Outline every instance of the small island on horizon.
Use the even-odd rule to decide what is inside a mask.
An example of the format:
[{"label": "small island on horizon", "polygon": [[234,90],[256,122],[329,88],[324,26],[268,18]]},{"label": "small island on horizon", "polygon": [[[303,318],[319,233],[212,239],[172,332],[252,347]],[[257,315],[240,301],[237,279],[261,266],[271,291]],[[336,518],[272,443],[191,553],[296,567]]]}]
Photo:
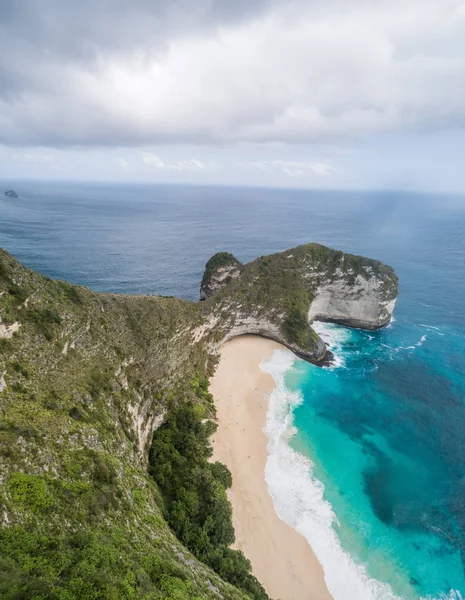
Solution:
[{"label": "small island on horizon", "polygon": [[5,196],[13,198],[18,198],[18,195],[14,190],[10,189],[9,189],[4,192],[4,194]]}]

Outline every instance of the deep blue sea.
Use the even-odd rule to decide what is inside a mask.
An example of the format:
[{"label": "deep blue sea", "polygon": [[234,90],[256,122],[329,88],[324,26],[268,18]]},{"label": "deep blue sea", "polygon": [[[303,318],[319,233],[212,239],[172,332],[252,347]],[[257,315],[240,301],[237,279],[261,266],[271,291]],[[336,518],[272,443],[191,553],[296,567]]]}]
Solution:
[{"label": "deep blue sea", "polygon": [[103,291],[176,295],[195,300],[206,260],[215,252],[225,249],[243,261],[312,241],[386,261],[396,269],[400,279],[400,292],[392,324],[380,332],[366,332],[329,325],[317,325],[337,356],[335,366],[321,369],[283,353],[273,356],[267,367],[279,383],[270,404],[268,426],[271,453],[266,476],[279,514],[307,536],[325,569],[328,585],[336,600],[447,598],[465,597],[464,555],[465,549],[465,197],[391,192],[347,192],[195,187],[18,182],[5,182],[20,194],[17,200],[0,195],[0,244],[28,266],[48,275]]}]

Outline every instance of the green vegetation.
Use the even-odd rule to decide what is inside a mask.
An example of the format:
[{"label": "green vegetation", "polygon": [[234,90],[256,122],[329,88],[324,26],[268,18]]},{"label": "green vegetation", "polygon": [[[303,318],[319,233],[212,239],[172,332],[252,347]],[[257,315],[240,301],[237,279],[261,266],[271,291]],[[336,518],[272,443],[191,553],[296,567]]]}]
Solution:
[{"label": "green vegetation", "polygon": [[23,473],[13,473],[8,481],[8,489],[15,503],[28,508],[34,511],[40,512],[44,512],[52,506],[53,501],[46,482],[43,478],[34,475]]},{"label": "green vegetation", "polygon": [[206,350],[204,343],[193,344],[191,331],[203,321],[203,306],[177,299],[110,296],[51,280],[23,267],[8,254],[0,250],[0,315],[3,323],[21,323],[19,330],[11,339],[0,339],[0,375],[4,373],[5,387],[0,393],[0,524],[0,599],[11,600],[29,599],[86,600],[140,599],[224,599],[243,600],[247,597],[199,561],[178,540],[163,517],[161,495],[148,472],[144,445],[139,439],[132,410],[154,416],[164,411],[172,398],[188,395],[213,414],[214,408],[207,381],[215,360]]},{"label": "green vegetation", "polygon": [[142,598],[149,599],[189,600],[204,598],[197,585],[188,578],[187,570],[180,567],[176,561],[165,557],[155,543],[151,552],[143,552],[137,539],[131,541],[120,527],[106,530],[100,528],[93,531],[58,534],[43,533],[36,530],[27,531],[24,527],[15,526],[0,531],[1,554],[0,559],[0,595],[3,600],[33,599],[40,600],[109,599],[113,600]]},{"label": "green vegetation", "polygon": [[266,599],[267,595],[256,579],[252,576],[250,563],[242,553],[228,548],[234,541],[231,506],[226,495],[226,488],[232,484],[231,474],[225,465],[218,463],[211,464],[208,460],[212,453],[209,438],[216,428],[216,424],[210,420],[203,421],[204,412],[201,405],[189,400],[182,403],[174,404],[170,409],[165,424],[154,433],[150,456],[150,471],[164,496],[166,519],[179,539],[189,548],[198,559],[212,567],[222,578],[238,587],[255,599]]},{"label": "green vegetation", "polygon": [[283,323],[283,330],[290,341],[296,344],[303,345],[306,343],[305,334],[308,328],[306,313],[302,311],[297,304],[293,303],[289,308]]}]

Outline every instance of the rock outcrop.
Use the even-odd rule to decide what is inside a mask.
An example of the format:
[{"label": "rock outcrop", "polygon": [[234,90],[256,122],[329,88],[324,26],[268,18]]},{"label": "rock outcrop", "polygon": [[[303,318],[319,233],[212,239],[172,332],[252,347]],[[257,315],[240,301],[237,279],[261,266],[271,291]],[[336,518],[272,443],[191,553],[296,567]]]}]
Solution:
[{"label": "rock outcrop", "polygon": [[396,301],[396,297],[391,294],[387,294],[382,282],[376,276],[366,277],[358,275],[355,282],[349,285],[345,280],[324,283],[318,287],[315,297],[310,306],[308,314],[308,319],[310,323],[316,320],[341,324],[349,327],[370,330],[374,330],[389,324]]},{"label": "rock outcrop", "polygon": [[14,198],[18,198],[18,197],[17,193],[13,190],[8,190],[6,191],[5,192],[5,196],[11,197]]},{"label": "rock outcrop", "polygon": [[200,300],[206,300],[214,295],[228,284],[231,280],[236,279],[240,275],[242,268],[242,264],[231,254],[225,252],[221,252],[214,255],[207,263],[205,270],[204,276],[201,283],[200,294]]},{"label": "rock outcrop", "polygon": [[393,269],[378,261],[333,250],[317,244],[308,244],[280,253],[258,259],[244,266],[230,254],[222,253],[215,255],[208,263],[202,283],[202,298],[214,300],[213,309],[216,316],[217,329],[222,332],[221,343],[243,334],[255,334],[272,339],[286,346],[299,356],[317,364],[327,359],[325,345],[310,325],[315,320],[334,322],[347,326],[373,330],[389,324],[397,297],[398,281]]}]

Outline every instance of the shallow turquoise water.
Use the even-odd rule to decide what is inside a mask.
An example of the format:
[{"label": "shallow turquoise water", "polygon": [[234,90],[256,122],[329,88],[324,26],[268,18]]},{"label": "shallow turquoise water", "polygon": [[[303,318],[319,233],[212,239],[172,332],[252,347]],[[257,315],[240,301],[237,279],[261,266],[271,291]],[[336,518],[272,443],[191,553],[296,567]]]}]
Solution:
[{"label": "shallow turquoise water", "polygon": [[319,369],[301,361],[296,361],[286,377],[286,386],[303,397],[303,402],[294,408],[293,417],[297,432],[291,443],[292,447],[310,458],[313,464],[313,476],[324,485],[324,499],[330,503],[337,519],[332,525],[344,550],[366,568],[367,575],[390,586],[394,594],[402,598],[441,597],[465,591],[465,581],[462,562],[464,505],[463,486],[464,451],[462,429],[465,414],[461,373],[456,370],[456,362],[465,351],[465,343],[458,331],[417,323],[428,320],[418,310],[415,315],[405,316],[386,330],[373,334],[325,325],[326,334],[333,339],[334,350],[343,364],[333,369]]}]

